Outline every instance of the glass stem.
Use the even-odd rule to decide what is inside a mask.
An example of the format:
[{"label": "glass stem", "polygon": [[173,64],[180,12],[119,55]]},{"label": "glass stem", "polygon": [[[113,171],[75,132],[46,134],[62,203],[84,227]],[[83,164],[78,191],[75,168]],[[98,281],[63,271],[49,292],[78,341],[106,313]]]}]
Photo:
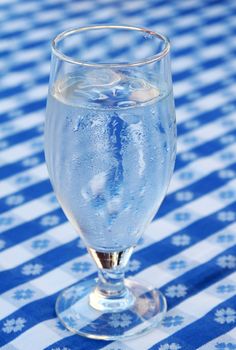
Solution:
[{"label": "glass stem", "polygon": [[101,294],[108,296],[116,296],[118,297],[122,295],[126,290],[126,288],[124,284],[124,272],[123,270],[119,271],[115,270],[108,270],[102,269],[98,271],[98,278],[97,287],[99,290]]},{"label": "glass stem", "polygon": [[105,312],[117,312],[125,309],[131,306],[134,302],[134,298],[132,294],[126,286],[124,278],[125,268],[127,264],[132,253],[133,247],[126,250],[119,252],[109,252],[111,253],[98,252],[90,248],[89,251],[92,256],[98,267],[98,279],[96,287],[90,295],[90,305],[96,309]]}]

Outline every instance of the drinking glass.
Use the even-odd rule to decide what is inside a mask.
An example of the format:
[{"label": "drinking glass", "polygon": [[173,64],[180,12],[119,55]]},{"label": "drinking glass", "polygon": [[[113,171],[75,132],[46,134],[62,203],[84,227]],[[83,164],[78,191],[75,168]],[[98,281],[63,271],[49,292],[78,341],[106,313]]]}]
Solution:
[{"label": "drinking glass", "polygon": [[[79,234],[98,269],[98,277],[89,276],[61,293],[56,301],[56,313],[64,326],[73,332],[87,337],[108,340],[131,337],[146,332],[158,324],[166,310],[165,297],[156,288],[134,278],[124,279],[124,274],[131,255],[146,227],[152,220],[165,196],[174,167],[176,135],[175,116],[169,53],[170,49],[169,40],[161,34],[142,28],[118,25],[100,25],[69,30],[58,35],[52,42],[52,57],[45,129],[45,151],[47,167],[54,191],[65,214]],[[154,286],[158,279],[158,275],[153,277]]]}]

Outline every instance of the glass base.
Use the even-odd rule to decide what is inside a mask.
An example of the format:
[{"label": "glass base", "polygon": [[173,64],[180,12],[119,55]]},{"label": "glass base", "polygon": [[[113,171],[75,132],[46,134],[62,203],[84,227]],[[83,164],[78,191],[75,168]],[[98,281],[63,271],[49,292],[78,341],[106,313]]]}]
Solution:
[{"label": "glass base", "polygon": [[131,279],[125,280],[125,284],[129,291],[133,297],[133,302],[129,304],[129,307],[116,312],[104,311],[100,311],[91,306],[90,301],[90,295],[96,287],[97,280],[90,279],[73,286],[67,289],[60,294],[56,302],[56,312],[63,325],[72,332],[89,338],[107,340],[114,340],[134,337],[145,333],[157,326],[165,314],[167,307],[166,300],[162,293],[154,288],[148,287],[141,283]]}]

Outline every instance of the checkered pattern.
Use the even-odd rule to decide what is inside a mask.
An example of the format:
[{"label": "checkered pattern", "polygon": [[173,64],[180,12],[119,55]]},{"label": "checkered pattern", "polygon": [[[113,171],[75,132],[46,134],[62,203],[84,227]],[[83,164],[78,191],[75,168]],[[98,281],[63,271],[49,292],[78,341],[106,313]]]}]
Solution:
[{"label": "checkered pattern", "polygon": [[[70,0],[1,0],[0,5],[1,30],[0,35],[0,70],[1,74],[0,97],[0,258],[0,345],[2,350],[71,350],[75,349],[134,350],[236,350],[236,333],[234,329],[236,322],[236,259],[235,254],[236,200],[236,101],[235,97],[236,87],[236,2],[229,0],[174,0],[170,1],[158,0]],[[134,275],[153,284],[164,292],[167,298],[169,310],[160,327],[148,334],[137,339],[121,342],[107,342],[91,340],[70,334],[59,322],[55,315],[54,306],[57,295],[64,288],[95,273],[95,269],[81,241],[73,230],[60,209],[49,182],[43,155],[43,123],[48,81],[50,53],[50,38],[69,27],[75,27],[96,23],[132,23],[162,32],[172,39],[172,62],[178,126],[178,153],[175,173],[167,196],[157,216],[148,229],[131,260],[128,275]]]}]

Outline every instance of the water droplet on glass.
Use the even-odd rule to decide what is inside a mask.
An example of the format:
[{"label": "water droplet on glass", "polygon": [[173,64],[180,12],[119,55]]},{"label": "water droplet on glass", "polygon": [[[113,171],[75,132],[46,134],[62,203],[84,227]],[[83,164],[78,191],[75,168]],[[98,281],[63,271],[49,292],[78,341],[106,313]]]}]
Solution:
[{"label": "water droplet on glass", "polygon": [[156,111],[154,108],[151,108],[151,114],[154,115],[155,115]]}]

